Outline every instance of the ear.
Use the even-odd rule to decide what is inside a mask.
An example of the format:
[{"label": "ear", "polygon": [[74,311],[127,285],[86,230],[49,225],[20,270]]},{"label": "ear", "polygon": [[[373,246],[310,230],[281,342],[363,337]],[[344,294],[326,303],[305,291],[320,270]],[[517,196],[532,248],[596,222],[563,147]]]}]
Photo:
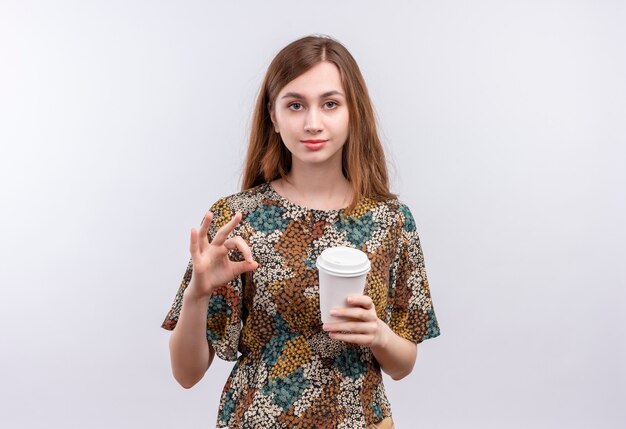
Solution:
[{"label": "ear", "polygon": [[277,133],[280,133],[277,123],[275,115],[275,112],[272,110],[270,110],[270,117],[275,129],[276,134]]}]

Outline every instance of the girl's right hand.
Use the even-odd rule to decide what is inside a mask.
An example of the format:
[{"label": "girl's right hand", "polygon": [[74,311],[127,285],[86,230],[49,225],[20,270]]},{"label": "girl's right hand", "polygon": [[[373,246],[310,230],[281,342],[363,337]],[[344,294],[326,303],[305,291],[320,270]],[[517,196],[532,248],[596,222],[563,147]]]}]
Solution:
[{"label": "girl's right hand", "polygon": [[[259,264],[253,260],[251,250],[242,237],[237,236],[229,239],[227,238],[242,218],[241,212],[237,212],[229,222],[217,231],[213,240],[210,244],[207,233],[214,215],[209,211],[203,219],[199,230],[191,228],[190,251],[193,265],[192,278],[185,293],[194,298],[201,298],[210,296],[214,288],[227,283],[244,272],[255,271]],[[236,249],[240,251],[244,258],[243,262],[234,262],[229,259],[228,252]]]}]

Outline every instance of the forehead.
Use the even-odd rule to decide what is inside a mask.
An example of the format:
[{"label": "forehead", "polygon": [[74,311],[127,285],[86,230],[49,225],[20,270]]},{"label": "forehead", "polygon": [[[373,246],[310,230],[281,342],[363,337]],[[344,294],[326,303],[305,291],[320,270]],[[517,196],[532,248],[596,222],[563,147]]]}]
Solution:
[{"label": "forehead", "polygon": [[288,92],[293,92],[301,94],[305,96],[314,96],[331,91],[339,91],[343,93],[343,87],[340,73],[336,65],[330,62],[324,61],[316,65],[290,82],[282,88],[279,94],[279,98],[284,94]]}]

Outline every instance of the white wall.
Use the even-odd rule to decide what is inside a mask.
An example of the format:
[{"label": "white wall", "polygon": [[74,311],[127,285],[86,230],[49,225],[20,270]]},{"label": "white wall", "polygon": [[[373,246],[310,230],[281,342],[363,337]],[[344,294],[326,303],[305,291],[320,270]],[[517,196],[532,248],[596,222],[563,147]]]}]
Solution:
[{"label": "white wall", "polygon": [[231,364],[219,362],[193,390],[182,390],[170,376],[166,331],[159,329],[187,263],[188,234],[216,198],[238,191],[252,103],[264,72],[274,54],[288,42],[311,33],[328,33],[346,44],[359,62],[375,103],[394,176],[393,187],[415,214],[442,335],[421,345],[415,371],[401,382],[386,381],[398,428],[626,428],[626,355],[625,351],[626,173],[626,6],[622,1],[325,1],[214,2],[204,1],[1,1],[0,6],[0,284],[1,288],[0,421],[10,428],[127,428],[214,427],[219,395]]}]

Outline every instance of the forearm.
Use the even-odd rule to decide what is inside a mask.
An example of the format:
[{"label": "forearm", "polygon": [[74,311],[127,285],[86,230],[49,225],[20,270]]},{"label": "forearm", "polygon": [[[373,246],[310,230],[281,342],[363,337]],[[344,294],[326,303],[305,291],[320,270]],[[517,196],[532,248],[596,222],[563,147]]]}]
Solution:
[{"label": "forearm", "polygon": [[381,341],[376,345],[371,346],[372,353],[378,362],[382,370],[395,380],[399,380],[410,374],[415,364],[417,353],[417,345],[393,332],[389,326],[379,319],[378,322],[380,326],[381,334]]},{"label": "forearm", "polygon": [[184,388],[189,388],[196,384],[204,375],[211,363],[214,353],[206,338],[206,325],[209,296],[198,298],[192,297],[186,292],[183,296],[183,302],[178,322],[171,336],[169,345],[172,371],[175,378]]}]

